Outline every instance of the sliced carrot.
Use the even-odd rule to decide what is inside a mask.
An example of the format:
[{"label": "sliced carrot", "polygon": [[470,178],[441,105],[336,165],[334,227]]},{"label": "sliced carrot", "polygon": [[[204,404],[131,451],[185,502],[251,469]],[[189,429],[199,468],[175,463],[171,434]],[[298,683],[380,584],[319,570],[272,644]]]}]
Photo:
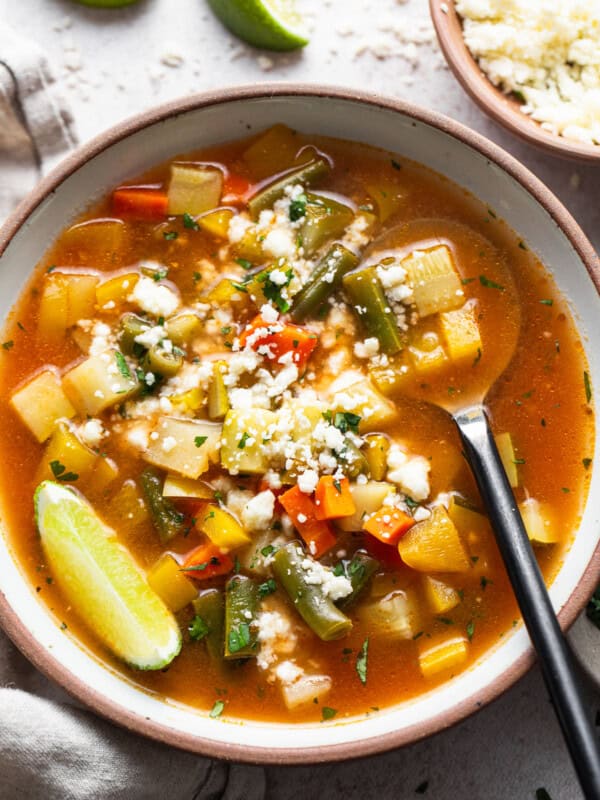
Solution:
[{"label": "sliced carrot", "polygon": [[162,220],[167,216],[168,202],[167,194],[161,190],[148,187],[122,187],[115,190],[112,195],[112,211],[119,216],[131,216],[146,220]]},{"label": "sliced carrot", "polygon": [[352,515],[356,511],[356,506],[350,491],[349,479],[345,478],[337,479],[332,476],[322,476],[317,485],[315,493],[316,515],[318,520],[333,519]]},{"label": "sliced carrot", "polygon": [[395,545],[398,541],[415,523],[414,518],[399,509],[391,507],[384,506],[367,519],[362,528],[382,542],[391,545]]},{"label": "sliced carrot", "polygon": [[279,497],[279,501],[291,519],[295,527],[306,544],[311,555],[318,558],[334,546],[337,541],[329,522],[317,519],[317,506],[311,497],[300,490],[298,486],[294,486]]},{"label": "sliced carrot", "polygon": [[237,174],[229,173],[224,181],[222,197],[222,202],[226,204],[239,204],[245,202],[245,198],[251,187],[250,182],[245,178]]},{"label": "sliced carrot", "polygon": [[220,575],[226,574],[232,571],[234,564],[231,558],[211,543],[205,543],[196,548],[188,554],[183,565],[182,570],[188,578],[192,578],[198,580],[205,580]]},{"label": "sliced carrot", "polygon": [[259,347],[268,347],[267,357],[271,360],[277,360],[282,356],[290,352],[294,353],[291,361],[298,366],[299,371],[303,371],[310,356],[316,347],[318,342],[316,334],[301,326],[283,322],[269,323],[264,320],[261,315],[257,315],[240,335],[240,345],[244,346],[251,336],[251,348],[257,351]]}]

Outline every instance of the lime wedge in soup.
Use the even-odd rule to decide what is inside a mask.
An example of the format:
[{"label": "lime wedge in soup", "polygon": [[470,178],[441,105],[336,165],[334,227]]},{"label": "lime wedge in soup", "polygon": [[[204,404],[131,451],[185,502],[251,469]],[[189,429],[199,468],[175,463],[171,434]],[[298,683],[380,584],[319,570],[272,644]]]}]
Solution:
[{"label": "lime wedge in soup", "polygon": [[226,27],[248,44],[261,48],[279,51],[287,51],[305,46],[308,42],[302,19],[295,9],[293,0],[208,0],[209,4],[216,15]]},{"label": "lime wedge in soup", "polygon": [[44,481],[36,490],[34,499],[36,520],[45,554],[54,578],[72,606],[114,654],[137,669],[152,670],[164,668],[181,650],[181,633],[175,618],[159,597],[148,585],[129,554],[118,542],[114,531],[105,525],[88,502],[69,488],[52,481]]}]

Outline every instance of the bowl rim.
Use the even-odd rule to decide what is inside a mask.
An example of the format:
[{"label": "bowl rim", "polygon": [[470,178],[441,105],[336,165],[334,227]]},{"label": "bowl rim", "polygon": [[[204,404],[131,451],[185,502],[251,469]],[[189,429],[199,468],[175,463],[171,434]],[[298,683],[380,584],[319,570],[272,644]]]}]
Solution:
[{"label": "bowl rim", "polygon": [[516,136],[543,150],[565,159],[575,161],[600,162],[600,145],[592,145],[568,139],[544,130],[540,124],[521,111],[518,102],[505,94],[493,84],[481,69],[465,43],[458,14],[456,10],[454,0],[429,0],[430,15],[441,49],[450,68],[465,91],[483,111]]},{"label": "bowl rim", "polygon": [[[270,84],[244,85],[191,95],[162,104],[118,123],[78,148],[42,179],[11,215],[0,229],[0,258],[17,232],[39,205],[58,188],[60,184],[89,160],[122,140],[148,126],[193,111],[239,101],[284,98],[330,98],[398,113],[438,130],[480,154],[500,168],[527,190],[541,205],[564,234],[579,257],[600,295],[600,259],[574,218],[548,188],[518,160],[483,136],[446,116],[397,99],[375,93],[335,86],[279,82]],[[184,732],[144,717],[111,700],[74,675],[36,640],[0,590],[0,626],[33,665],[82,703],[107,719],[131,731],[196,754],[254,764],[307,764],[338,761],[368,756],[413,743],[456,724],[477,709],[495,700],[528,671],[536,660],[531,646],[496,679],[474,698],[465,698],[451,708],[425,721],[378,737],[320,747],[271,749],[214,740]],[[571,625],[593,592],[600,569],[600,542],[558,615],[563,630]]]}]

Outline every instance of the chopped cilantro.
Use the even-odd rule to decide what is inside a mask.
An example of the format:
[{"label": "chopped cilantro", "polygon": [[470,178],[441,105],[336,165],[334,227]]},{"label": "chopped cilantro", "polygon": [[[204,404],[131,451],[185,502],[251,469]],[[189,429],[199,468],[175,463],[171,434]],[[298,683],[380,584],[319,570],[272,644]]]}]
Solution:
[{"label": "chopped cilantro", "polygon": [[501,291],[505,291],[505,287],[499,284],[488,278],[482,274],[479,278],[481,285],[487,288],[495,289]]},{"label": "chopped cilantro", "polygon": [[14,344],[14,340],[8,340],[2,343],[2,348],[7,351],[13,348]]},{"label": "chopped cilantro", "polygon": [[193,274],[193,279],[194,283],[201,281],[202,277],[201,273],[197,271],[194,271]]},{"label": "chopped cilantro", "polygon": [[195,219],[188,213],[183,213],[183,224],[186,229],[199,230],[199,226]]},{"label": "chopped cilantro", "polygon": [[590,377],[588,372],[584,371],[583,375],[586,400],[587,403],[590,403],[592,397],[592,393]]},{"label": "chopped cilantro", "polygon": [[411,510],[412,510],[416,509],[419,505],[420,504],[411,497],[405,494],[404,501],[407,507]]},{"label": "chopped cilantro", "polygon": [[477,347],[477,353],[473,360],[473,366],[477,365],[481,359],[482,355],[482,351],[481,347]]},{"label": "chopped cilantro", "polygon": [[553,306],[553,299],[541,299],[539,302],[540,304],[548,306]]},{"label": "chopped cilantro", "polygon": [[582,459],[582,463],[585,469],[588,470],[592,463],[592,459],[588,457],[589,458],[584,458]]},{"label": "chopped cilantro", "polygon": [[322,710],[322,718],[324,721],[333,719],[337,715],[337,710],[323,705]]},{"label": "chopped cilantro", "polygon": [[130,369],[126,361],[124,355],[119,351],[115,351],[115,358],[119,372],[124,378],[129,379],[132,377]]},{"label": "chopped cilantro", "polygon": [[214,704],[212,709],[208,715],[212,718],[218,718],[222,713],[224,709],[225,705],[222,700],[217,700]]},{"label": "chopped cilantro", "polygon": [[474,277],[468,277],[470,278],[465,278],[461,279],[461,284],[463,285],[467,285],[476,280],[475,279]]},{"label": "chopped cilantro", "polygon": [[466,627],[466,631],[469,642],[471,642],[474,634],[474,630],[475,626],[473,620],[471,620],[467,623]]},{"label": "chopped cilantro", "polygon": [[396,170],[401,170],[402,166],[399,162],[394,159],[391,159],[390,162],[392,167]]},{"label": "chopped cilantro", "polygon": [[168,241],[176,240],[178,237],[178,232],[174,231],[164,231],[163,234],[164,239]]},{"label": "chopped cilantro", "polygon": [[343,433],[347,433],[349,431],[358,434],[358,426],[361,420],[361,416],[350,412],[336,412],[333,421],[333,425]]},{"label": "chopped cilantro", "polygon": [[343,562],[338,562],[333,568],[332,570],[332,574],[337,577],[343,576],[345,575],[345,571]]},{"label": "chopped cilantro", "polygon": [[235,262],[245,270],[247,271],[253,268],[253,264],[249,260],[239,257],[235,259]]},{"label": "chopped cilantro", "polygon": [[237,445],[238,450],[239,449],[245,449],[246,443],[250,437],[250,435],[246,432],[244,432]]},{"label": "chopped cilantro", "polygon": [[68,482],[76,481],[79,476],[77,473],[66,471],[66,467],[58,460],[54,460],[50,462],[50,467],[54,477],[59,481]]},{"label": "chopped cilantro", "polygon": [[276,548],[272,545],[268,545],[264,547],[263,547],[260,552],[264,557],[268,557],[270,555],[275,552]]},{"label": "chopped cilantro", "polygon": [[200,447],[206,442],[208,437],[206,436],[196,436],[194,439],[194,443],[196,447]]},{"label": "chopped cilantro", "polygon": [[221,328],[221,334],[225,336],[229,334],[231,332],[232,328],[231,326],[225,326]]},{"label": "chopped cilantro", "polygon": [[342,492],[341,482],[339,480],[335,479],[334,478],[333,484],[337,492],[340,493]]},{"label": "chopped cilantro", "polygon": [[199,641],[208,635],[210,629],[208,625],[201,616],[195,615],[188,627],[188,631],[191,639],[195,641]]},{"label": "chopped cilantro", "polygon": [[22,331],[25,332],[26,330],[25,326],[19,321],[17,323],[18,328]]},{"label": "chopped cilantro", "polygon": [[528,249],[524,242],[521,239],[518,244],[519,248],[525,251]]},{"label": "chopped cilantro", "polygon": [[237,628],[233,628],[229,631],[228,638],[228,649],[230,653],[236,653],[248,646],[251,640],[250,632],[250,628],[248,624],[243,622]]},{"label": "chopped cilantro", "polygon": [[290,304],[287,299],[282,296],[282,290],[288,287],[294,276],[293,270],[290,268],[283,270],[286,278],[285,283],[281,284],[276,283],[271,280],[270,275],[273,270],[262,272],[257,278],[259,282],[263,284],[262,288],[265,298],[273,303],[282,314],[286,312],[290,309]]},{"label": "chopped cilantro", "polygon": [[446,625],[453,625],[454,623],[455,622],[451,619],[446,617],[441,617],[437,616],[436,619]]},{"label": "chopped cilantro", "polygon": [[56,269],[56,265],[52,265],[47,268],[47,273],[51,273]]},{"label": "chopped cilantro", "polygon": [[306,215],[306,210],[307,200],[306,195],[302,194],[290,202],[289,211],[289,219],[293,222],[297,221]]},{"label": "chopped cilantro", "polygon": [[481,576],[480,581],[480,583],[482,590],[485,590],[487,586],[488,585],[493,583],[493,581],[492,581],[485,576]]},{"label": "chopped cilantro", "polygon": [[273,578],[269,578],[268,580],[260,584],[258,588],[259,597],[263,598],[273,593],[277,590],[277,584]]},{"label": "chopped cilantro", "polygon": [[356,671],[360,680],[363,685],[366,685],[367,681],[368,655],[369,638],[367,637],[364,641],[356,659]]}]

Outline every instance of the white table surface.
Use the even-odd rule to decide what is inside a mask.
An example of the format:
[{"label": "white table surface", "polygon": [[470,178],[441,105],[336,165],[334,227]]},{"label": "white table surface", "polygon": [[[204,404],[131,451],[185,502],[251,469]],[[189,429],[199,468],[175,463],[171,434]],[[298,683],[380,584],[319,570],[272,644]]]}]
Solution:
[{"label": "white table surface", "polygon": [[[313,29],[310,45],[300,54],[267,54],[245,47],[220,26],[203,0],[141,0],[137,6],[117,11],[84,8],[66,0],[0,0],[0,18],[41,44],[56,69],[62,91],[70,101],[82,142],[114,123],[155,104],[187,94],[227,85],[278,80],[328,83],[379,91],[433,108],[467,124],[508,149],[546,182],[574,214],[596,247],[600,250],[600,206],[597,188],[600,169],[557,160],[524,145],[486,118],[464,93],[446,67],[430,27],[427,0],[297,0],[299,8],[308,15]],[[460,725],[416,745],[366,760],[321,766],[268,769],[268,797],[277,800],[326,797],[336,800],[427,798],[454,800],[458,796],[474,800],[534,800],[537,787],[545,787],[553,800],[578,800],[582,798],[537,668],[501,698]],[[600,709],[600,697],[590,691],[590,704]],[[428,780],[425,794],[415,794],[416,787]]]}]

